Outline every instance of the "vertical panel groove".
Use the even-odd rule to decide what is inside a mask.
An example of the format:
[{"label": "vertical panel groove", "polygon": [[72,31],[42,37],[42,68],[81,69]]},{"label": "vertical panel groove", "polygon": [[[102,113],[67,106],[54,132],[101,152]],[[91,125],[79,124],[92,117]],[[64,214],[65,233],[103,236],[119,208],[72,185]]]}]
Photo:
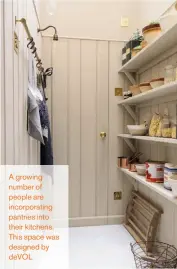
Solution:
[{"label": "vertical panel groove", "polygon": [[[108,200],[109,194],[108,196],[109,192],[109,181],[110,177],[109,164],[110,153],[109,152],[110,144],[109,139],[110,141],[110,130],[109,126],[110,116],[110,110],[109,112],[110,106],[110,100],[109,95],[110,87],[109,89],[110,81],[110,76],[109,78],[110,74],[109,71],[110,67],[109,69],[110,61],[110,41],[108,41],[108,52],[107,50],[108,56],[108,156],[107,161],[108,169],[107,167],[108,171],[107,186],[107,207],[106,209],[107,213],[107,217],[109,214],[109,210],[108,212],[109,204],[109,198]],[[107,223],[108,225],[108,221],[107,219]]]},{"label": "vertical panel groove", "polygon": [[82,138],[82,131],[81,133],[82,127],[81,113],[81,109],[82,95],[82,42],[80,39],[80,216],[82,216],[81,204],[82,194],[81,195],[82,187],[82,168],[81,164],[82,154],[82,142],[81,144]]},{"label": "vertical panel groove", "polygon": [[[15,139],[16,134],[14,132],[13,139],[13,147],[14,157],[13,164],[16,164],[15,155],[16,157]],[[14,16],[13,17],[14,11],[14,4],[12,1],[12,32],[13,34],[14,26],[13,18]],[[13,111],[15,111],[14,100],[15,95],[14,90],[14,82],[13,85],[12,89],[13,93]],[[13,71],[12,75],[13,79],[13,83],[14,81],[14,55],[13,53],[12,61]],[[13,113],[13,129],[15,132],[15,121],[14,114],[16,113]],[[14,54],[13,44],[12,42],[12,50]]]},{"label": "vertical panel groove", "polygon": [[[12,139],[8,140],[8,142],[6,138],[5,151],[6,149],[6,161],[5,159],[6,164],[13,165],[14,163],[14,127],[13,112],[14,106],[13,102],[14,100],[13,69],[13,38],[12,34],[13,24],[12,17],[13,19],[12,13],[13,15],[13,6],[12,2],[8,2],[10,3],[5,2],[4,4],[4,8],[5,36],[4,42],[5,46],[5,78],[5,136],[8,137],[10,132],[12,135]],[[11,79],[9,79],[9,74],[10,76]],[[8,27],[6,26],[8,23]]]},{"label": "vertical panel groove", "polygon": [[96,42],[96,87],[95,104],[96,118],[95,139],[96,137],[95,144],[95,165],[96,163],[95,168],[95,216],[97,216],[97,189],[98,173],[98,166],[97,168],[98,162],[97,163],[98,157],[98,142],[97,144],[98,138],[98,131],[99,133],[98,126],[98,41],[94,41]]},{"label": "vertical panel groove", "polygon": [[3,78],[1,82],[2,82],[1,100],[2,117],[1,119],[3,124],[2,125],[2,129],[3,135],[2,133],[0,134],[4,136],[2,137],[1,135],[1,141],[2,159],[2,164],[4,165],[6,162],[6,149],[5,151],[6,140],[5,129],[6,131],[5,125],[6,113],[5,109],[5,105],[4,104],[6,103],[5,96],[5,45],[3,41],[4,39],[5,41],[5,22],[4,24],[5,16],[5,5],[4,0],[2,2],[2,28],[1,26],[2,34],[2,50],[3,52],[1,56],[2,58],[2,66],[4,66],[2,73]]},{"label": "vertical panel groove", "polygon": [[70,91],[69,78],[70,80],[69,74],[69,70],[70,56],[70,52],[69,54],[70,48],[70,42],[71,41],[67,40],[67,165],[71,164],[70,163],[69,150],[70,146],[69,142],[70,143],[69,139],[70,129],[70,114],[69,99]]}]

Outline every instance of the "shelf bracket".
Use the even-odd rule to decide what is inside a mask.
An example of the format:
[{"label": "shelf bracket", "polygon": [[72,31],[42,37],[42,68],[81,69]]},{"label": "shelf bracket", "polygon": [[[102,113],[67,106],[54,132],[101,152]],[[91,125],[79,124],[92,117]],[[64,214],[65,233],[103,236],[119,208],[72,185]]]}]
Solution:
[{"label": "shelf bracket", "polygon": [[124,138],[124,140],[128,146],[132,151],[132,152],[136,152],[136,149],[132,142],[128,139],[126,138]]},{"label": "shelf bracket", "polygon": [[136,192],[137,191],[138,191],[139,184],[137,180],[132,178],[132,177],[126,174],[124,174],[131,183],[133,186]]},{"label": "shelf bracket", "polygon": [[129,80],[132,84],[133,85],[137,84],[136,83],[136,81],[133,76],[132,73],[128,72],[129,71],[124,71],[124,73]]},{"label": "shelf bracket", "polygon": [[134,120],[136,122],[137,122],[137,118],[136,114],[131,107],[132,106],[126,105],[124,105],[125,108],[130,115]]}]

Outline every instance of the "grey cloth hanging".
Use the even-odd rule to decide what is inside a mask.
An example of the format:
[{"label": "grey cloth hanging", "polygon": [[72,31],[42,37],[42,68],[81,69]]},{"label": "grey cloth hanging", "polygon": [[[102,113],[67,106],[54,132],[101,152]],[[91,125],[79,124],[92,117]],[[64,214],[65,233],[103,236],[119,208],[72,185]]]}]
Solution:
[{"label": "grey cloth hanging", "polygon": [[31,57],[30,53],[29,56],[29,63],[28,78],[29,82],[28,87],[28,96],[27,103],[28,101],[27,119],[28,123],[27,127],[28,131],[28,134],[35,139],[43,144],[44,144],[44,142],[42,130],[40,117],[39,108],[36,95],[35,96],[35,91],[37,91],[35,79],[34,63],[32,58]]},{"label": "grey cloth hanging", "polygon": [[44,142],[42,132],[40,117],[39,111],[39,107],[37,101],[30,88],[30,85],[28,88],[28,134],[35,139],[40,142],[44,144]]}]

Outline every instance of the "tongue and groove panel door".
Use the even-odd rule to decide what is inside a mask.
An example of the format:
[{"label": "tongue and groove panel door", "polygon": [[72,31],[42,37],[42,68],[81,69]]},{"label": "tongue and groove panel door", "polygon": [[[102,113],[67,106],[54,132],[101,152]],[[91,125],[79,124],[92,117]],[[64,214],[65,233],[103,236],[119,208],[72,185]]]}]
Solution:
[{"label": "tongue and groove panel door", "polygon": [[[71,226],[77,226],[107,224],[108,209],[109,184],[109,102],[110,95],[109,92],[109,54],[109,41],[101,41],[70,39],[60,39],[57,43],[53,44],[52,55],[52,62],[54,69],[52,96],[52,131],[53,139],[55,164],[65,165],[69,164],[69,216],[71,220]],[[116,44],[112,46],[117,50],[118,56],[119,50]],[[111,92],[112,98],[116,97]],[[117,70],[115,67],[115,76]],[[114,164],[116,171],[116,162]],[[117,62],[117,58],[113,61]],[[116,81],[113,85],[116,85]],[[116,175],[115,180],[117,181]]]}]

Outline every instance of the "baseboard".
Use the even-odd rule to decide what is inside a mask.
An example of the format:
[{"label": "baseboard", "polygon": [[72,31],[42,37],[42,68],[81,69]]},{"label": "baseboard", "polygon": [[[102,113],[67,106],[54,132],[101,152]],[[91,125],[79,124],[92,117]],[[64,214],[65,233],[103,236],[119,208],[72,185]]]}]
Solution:
[{"label": "baseboard", "polygon": [[[113,225],[122,224],[124,221],[124,215],[114,215],[112,216],[106,216],[90,217],[72,218],[69,219],[69,227],[77,227],[92,226],[109,225]],[[53,225],[55,228],[59,227],[60,223],[60,221],[56,219],[53,219]]]}]

